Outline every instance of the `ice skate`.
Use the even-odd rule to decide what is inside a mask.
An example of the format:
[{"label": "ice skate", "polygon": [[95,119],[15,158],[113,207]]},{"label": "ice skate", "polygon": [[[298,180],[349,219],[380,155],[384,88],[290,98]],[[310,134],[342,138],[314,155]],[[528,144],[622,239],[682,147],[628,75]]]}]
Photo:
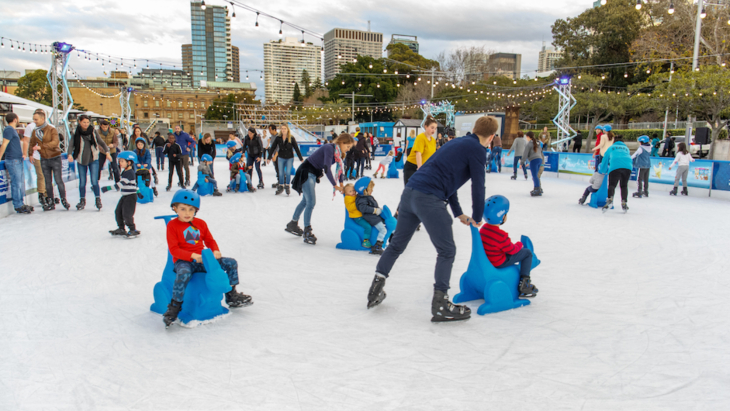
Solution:
[{"label": "ice skate", "polygon": [[114,230],[110,230],[109,233],[113,236],[126,236],[127,234],[127,232],[122,228],[118,228]]},{"label": "ice skate", "polygon": [[290,195],[291,191],[291,186],[288,184],[286,184],[285,187],[285,191],[288,197]]},{"label": "ice skate", "polygon": [[277,188],[279,184],[277,183],[273,183],[271,187],[273,188]]},{"label": "ice skate", "polygon": [[382,244],[383,246],[383,242],[382,241],[378,241],[371,247],[370,254],[378,255],[382,255],[383,251]]},{"label": "ice skate", "polygon": [[291,220],[287,225],[285,229],[285,231],[297,236],[302,236],[303,234],[303,230],[298,226],[298,222]]},{"label": "ice skate", "polygon": [[679,188],[675,187],[670,192],[669,194],[675,196],[677,195],[678,189]]},{"label": "ice skate", "polygon": [[466,320],[470,318],[471,310],[465,305],[456,305],[449,301],[448,293],[438,290],[434,290],[434,294],[432,302],[432,322],[442,322]]},{"label": "ice skate", "polygon": [[15,208],[16,213],[23,214],[31,214],[31,212],[32,212],[28,206],[24,205],[19,208]]},{"label": "ice skate", "polygon": [[95,200],[95,207],[99,210],[101,210],[102,206],[101,198],[100,197],[96,197]]},{"label": "ice skate", "polygon": [[622,209],[624,213],[627,213],[629,209],[628,205],[627,207],[627,202],[623,201],[622,202]]},{"label": "ice skate", "polygon": [[222,196],[222,193],[216,189],[216,191],[215,189],[212,195],[215,197]]},{"label": "ice skate", "polygon": [[542,196],[542,194],[540,190],[537,188],[530,192],[530,195],[533,197],[539,196]]},{"label": "ice skate", "polygon": [[158,192],[156,188],[157,187],[154,187],[152,188],[154,196],[156,197],[158,196]]},{"label": "ice skate", "polygon": [[610,209],[612,205],[613,201],[613,199],[614,198],[610,197],[608,198],[607,199],[606,204],[603,206],[602,211],[604,213]]},{"label": "ice skate", "polygon": [[639,191],[634,193],[633,192],[632,197],[637,198],[642,198],[642,193]]},{"label": "ice skate", "polygon": [[177,319],[178,315],[181,310],[182,303],[172,300],[168,306],[167,311],[163,315],[163,320],[165,325],[167,329]]},{"label": "ice skate", "polygon": [[588,196],[585,193],[579,200],[579,205],[584,205],[586,201]]},{"label": "ice skate", "polygon": [[316,236],[313,233],[312,227],[310,226],[306,226],[304,232],[303,236],[303,240],[305,243],[315,245],[317,240]]},{"label": "ice skate", "polygon": [[85,198],[81,198],[76,206],[77,210],[82,210],[85,208],[86,202]]},{"label": "ice skate", "polygon": [[367,248],[371,248],[372,246],[372,245],[368,239],[365,239],[362,244],[362,247]]},{"label": "ice skate", "polygon": [[265,187],[263,183],[264,182],[260,182],[257,186],[258,189],[264,189]]},{"label": "ice skate", "polygon": [[510,177],[511,180],[515,180],[518,178],[516,177],[518,176],[514,175]]},{"label": "ice skate", "polygon": [[643,193],[644,198],[645,197],[649,197],[648,189],[647,191],[646,189]]},{"label": "ice skate", "polygon": [[171,189],[171,187],[169,184],[166,188],[166,190],[168,193]]},{"label": "ice skate", "polygon": [[368,299],[367,308],[369,309],[378,305],[385,299],[387,295],[384,291],[384,287],[386,279],[386,277],[378,273],[376,273],[370,288],[368,295]]},{"label": "ice skate", "polygon": [[686,196],[688,196],[688,189],[687,187],[683,187],[681,194],[681,195]]},{"label": "ice skate", "polygon": [[234,308],[244,307],[249,306],[253,304],[252,297],[236,291],[236,287],[233,286],[232,290],[225,294],[225,300],[229,307]]},{"label": "ice skate", "polygon": [[279,185],[276,190],[276,191],[275,195],[279,195],[283,193],[284,191],[284,187],[283,185]]},{"label": "ice skate", "polygon": [[67,210],[71,209],[70,208],[70,204],[67,201],[65,197],[63,198],[61,198],[60,201],[63,207]]},{"label": "ice skate", "polygon": [[521,298],[530,298],[535,297],[539,290],[532,284],[529,277],[522,277],[519,282],[518,286],[518,290]]}]

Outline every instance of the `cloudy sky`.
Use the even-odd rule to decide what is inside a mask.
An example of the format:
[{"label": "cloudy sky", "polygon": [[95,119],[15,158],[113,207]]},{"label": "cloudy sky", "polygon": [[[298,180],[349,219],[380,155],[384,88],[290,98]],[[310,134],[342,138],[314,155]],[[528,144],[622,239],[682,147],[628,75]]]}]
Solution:
[{"label": "cloudy sky", "polygon": [[[542,41],[551,42],[551,26],[556,19],[575,16],[591,6],[592,0],[491,0],[487,1],[379,0],[360,1],[340,0],[295,1],[291,0],[244,0],[244,4],[321,34],[335,27],[366,30],[369,19],[372,31],[383,33],[386,45],[392,33],[417,35],[422,56],[434,59],[439,52],[462,46],[485,45],[488,50],[522,53],[522,71],[535,70]],[[0,49],[0,70],[47,69],[50,63],[48,55],[10,51],[8,38],[32,43],[49,44],[55,41],[66,41],[81,49],[132,59],[154,61],[181,66],[181,45],[191,41],[189,0],[0,0],[0,36],[5,38],[5,47]],[[236,18],[232,20],[232,43],[241,49],[241,79],[245,82],[245,69],[263,70],[263,43],[278,38],[279,21],[260,17],[260,27],[254,28],[255,13],[238,9]],[[85,61],[74,54],[70,65],[83,76],[104,76],[105,67],[95,61]],[[255,76],[251,76],[259,89],[258,95],[263,98],[263,83]],[[285,28],[284,34],[301,38],[301,32]],[[230,5],[222,0],[206,0],[207,5]],[[319,39],[307,37],[308,41],[319,44]]]}]

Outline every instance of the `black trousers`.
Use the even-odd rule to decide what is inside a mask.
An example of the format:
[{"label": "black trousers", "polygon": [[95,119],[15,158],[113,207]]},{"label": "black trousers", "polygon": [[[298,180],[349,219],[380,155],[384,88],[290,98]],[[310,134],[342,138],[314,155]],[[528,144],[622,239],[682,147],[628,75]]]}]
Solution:
[{"label": "black trousers", "polygon": [[574,145],[573,148],[573,153],[580,153],[582,146],[583,145],[577,145],[579,146]]},{"label": "black trousers", "polygon": [[[117,156],[117,153],[111,153],[112,161],[110,164],[112,170],[111,171],[115,182],[117,185],[120,181],[120,171],[116,160]],[[101,174],[104,168],[106,160],[106,155],[99,153],[99,167],[98,180],[101,180]]]},{"label": "black trousers", "polygon": [[256,158],[260,158],[260,156],[255,157],[247,156],[247,165],[253,165],[254,167],[248,171],[251,181],[253,181],[253,171],[255,167],[257,173],[259,181],[259,184],[263,184],[262,173],[261,168],[260,161],[256,161],[255,162]]},{"label": "black trousers", "polygon": [[609,172],[609,178],[608,197],[613,199],[615,192],[616,186],[620,184],[622,201],[626,202],[628,198],[628,184],[631,174],[631,169],[617,169]]},{"label": "black trousers", "polygon": [[116,221],[119,228],[124,229],[125,225],[131,230],[135,230],[134,215],[136,209],[137,199],[137,194],[132,194],[130,195],[123,195],[120,199],[116,208],[115,213]]},{"label": "black trousers", "polygon": [[173,177],[173,169],[177,172],[179,184],[182,186],[184,185],[183,175],[182,168],[182,163],[178,162],[173,163],[173,161],[168,161],[168,186],[171,186]]},{"label": "black trousers", "polygon": [[45,159],[41,158],[40,162],[43,175],[46,182],[46,193],[49,198],[53,199],[54,197],[52,178],[54,178],[58,189],[60,198],[66,198],[66,193],[65,186],[62,175],[62,158],[60,155],[50,159]]},{"label": "black trousers", "polygon": [[638,171],[637,182],[638,188],[638,192],[643,193],[648,193],[649,181],[649,176],[650,168],[639,168]]},{"label": "black trousers", "polygon": [[404,164],[403,173],[404,185],[408,185],[407,184],[411,176],[418,170],[417,165],[406,161]]}]

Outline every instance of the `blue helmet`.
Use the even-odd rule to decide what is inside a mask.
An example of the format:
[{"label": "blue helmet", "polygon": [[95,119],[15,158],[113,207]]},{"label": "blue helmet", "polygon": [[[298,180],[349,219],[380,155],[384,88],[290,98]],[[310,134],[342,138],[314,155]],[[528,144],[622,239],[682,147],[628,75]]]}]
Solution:
[{"label": "blue helmet", "polygon": [[132,151],[124,151],[120,153],[119,153],[117,157],[118,159],[122,159],[136,163],[138,162],[138,158],[136,154]]},{"label": "blue helmet", "polygon": [[147,140],[143,137],[138,137],[135,141],[135,145],[138,142],[142,141],[142,142],[146,144],[147,142]]},{"label": "blue helmet", "polygon": [[201,157],[201,161],[212,162],[213,160],[213,158],[208,154],[203,154]]},{"label": "blue helmet", "polygon": [[236,141],[232,140],[231,140],[227,142],[226,145],[229,148],[233,148],[237,146],[237,145]]},{"label": "blue helmet", "polygon": [[178,190],[174,195],[171,202],[171,207],[175,204],[184,204],[192,206],[196,208],[196,209],[200,209],[200,196],[196,192],[186,189]]},{"label": "blue helmet", "polygon": [[604,131],[604,129],[602,125],[596,125],[595,130],[599,130]]},{"label": "blue helmet", "polygon": [[354,187],[355,191],[359,194],[363,194],[364,190],[366,190],[372,181],[370,177],[363,177],[359,179],[355,183]]},{"label": "blue helmet", "polygon": [[607,133],[612,131],[612,126],[607,124],[603,126],[603,131],[605,131]]},{"label": "blue helmet", "polygon": [[229,160],[229,162],[232,164],[239,162],[242,157],[242,154],[240,153],[235,153]]},{"label": "blue helmet", "polygon": [[501,225],[503,222],[506,215],[509,211],[510,204],[508,199],[501,195],[493,195],[486,200],[483,215],[488,224],[495,225]]},{"label": "blue helmet", "polygon": [[643,135],[639,137],[638,140],[639,143],[647,143],[647,145],[650,141],[649,137],[645,135]]}]

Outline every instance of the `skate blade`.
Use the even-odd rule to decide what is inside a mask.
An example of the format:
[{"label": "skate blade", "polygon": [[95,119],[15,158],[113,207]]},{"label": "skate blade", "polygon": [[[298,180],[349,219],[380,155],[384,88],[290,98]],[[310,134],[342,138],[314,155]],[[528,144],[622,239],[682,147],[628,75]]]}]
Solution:
[{"label": "skate blade", "polygon": [[284,230],[289,233],[298,237],[302,237],[303,234],[301,234],[291,231],[287,229]]},{"label": "skate blade", "polygon": [[432,317],[431,322],[437,323],[452,322],[463,321],[468,320],[472,317],[471,316],[463,318],[447,317],[439,316],[436,316]]},{"label": "skate blade", "polygon": [[387,296],[387,295],[383,290],[382,295],[382,297],[380,297],[376,300],[371,302],[368,302],[367,307],[368,309],[372,308],[381,304]]},{"label": "skate blade", "polygon": [[248,302],[235,305],[229,304],[228,303],[229,308],[242,308],[247,307],[253,305],[253,301]]}]

